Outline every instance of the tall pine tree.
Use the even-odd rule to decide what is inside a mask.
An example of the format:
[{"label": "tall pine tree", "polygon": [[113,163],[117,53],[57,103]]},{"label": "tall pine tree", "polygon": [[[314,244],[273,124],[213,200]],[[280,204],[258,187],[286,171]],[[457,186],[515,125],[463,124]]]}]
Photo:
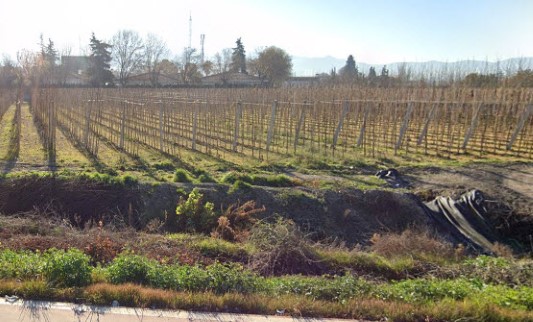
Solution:
[{"label": "tall pine tree", "polygon": [[246,61],[245,50],[241,40],[241,38],[238,38],[236,42],[236,47],[231,49],[233,49],[232,58],[231,56],[232,62],[231,60],[230,70],[234,72],[244,73],[245,74],[247,73],[246,66]]},{"label": "tall pine tree", "polygon": [[347,59],[346,64],[344,67],[342,67],[339,73],[343,81],[350,82],[354,81],[358,78],[359,74],[358,68],[354,59],[353,55],[349,55]]},{"label": "tall pine tree", "polygon": [[111,55],[111,51],[110,49],[112,46],[98,39],[97,40],[93,32],[90,42],[91,53],[90,58],[90,67],[88,71],[91,85],[96,87],[109,86],[113,86],[113,75],[110,69]]}]

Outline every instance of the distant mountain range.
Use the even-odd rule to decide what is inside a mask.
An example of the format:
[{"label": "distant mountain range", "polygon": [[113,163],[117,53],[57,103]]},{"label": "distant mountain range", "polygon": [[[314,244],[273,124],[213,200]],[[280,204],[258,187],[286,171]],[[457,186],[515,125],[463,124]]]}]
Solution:
[{"label": "distant mountain range", "polygon": [[[415,77],[422,74],[426,75],[446,75],[455,74],[464,75],[475,72],[485,74],[502,72],[505,75],[513,74],[520,69],[533,69],[533,57],[516,57],[495,62],[476,60],[465,60],[453,62],[430,61],[424,62],[397,62],[386,64],[391,75],[397,75],[400,69],[410,70],[411,74]],[[330,56],[322,57],[304,57],[292,56],[293,68],[293,75],[298,76],[312,76],[322,73],[330,73],[334,67],[338,71],[346,64],[346,58],[343,59]],[[369,64],[362,62],[358,62],[356,57],[356,61],[359,71],[367,75],[370,67],[374,67],[379,76],[384,64]]]}]

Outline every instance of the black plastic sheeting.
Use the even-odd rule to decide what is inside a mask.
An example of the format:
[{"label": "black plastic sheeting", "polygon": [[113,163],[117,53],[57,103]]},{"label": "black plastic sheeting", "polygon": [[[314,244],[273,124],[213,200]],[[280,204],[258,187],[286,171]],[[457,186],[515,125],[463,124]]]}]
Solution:
[{"label": "black plastic sheeting", "polygon": [[450,197],[437,197],[435,200],[425,203],[425,209],[429,216],[448,232],[453,238],[466,245],[486,253],[492,253],[493,244],[497,240],[486,218],[487,212],[484,206],[485,199],[482,192],[478,190],[473,190],[461,195],[456,201]]}]

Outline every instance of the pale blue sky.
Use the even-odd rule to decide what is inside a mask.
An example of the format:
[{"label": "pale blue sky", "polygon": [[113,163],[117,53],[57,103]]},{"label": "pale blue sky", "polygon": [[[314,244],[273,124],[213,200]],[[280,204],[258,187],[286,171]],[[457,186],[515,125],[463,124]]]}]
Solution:
[{"label": "pale blue sky", "polygon": [[192,41],[194,47],[199,47],[199,34],[206,34],[206,54],[210,56],[224,48],[233,47],[236,39],[241,36],[248,54],[263,46],[276,45],[294,56],[320,57],[329,55],[342,59],[353,53],[357,61],[380,64],[401,61],[425,61],[430,60],[453,61],[467,59],[496,60],[519,56],[533,56],[533,0],[366,0],[272,0],[268,1],[220,0],[188,1],[86,0],[82,1],[68,0],[1,0],[0,23],[0,53],[7,53],[14,59],[16,51],[23,48],[36,49],[40,34],[52,39],[59,49],[70,44],[76,54],[80,47],[86,47],[92,30],[100,39],[109,40],[118,29],[134,29],[143,35],[149,32],[159,34],[177,56],[188,43],[188,19],[191,12],[193,21]]}]

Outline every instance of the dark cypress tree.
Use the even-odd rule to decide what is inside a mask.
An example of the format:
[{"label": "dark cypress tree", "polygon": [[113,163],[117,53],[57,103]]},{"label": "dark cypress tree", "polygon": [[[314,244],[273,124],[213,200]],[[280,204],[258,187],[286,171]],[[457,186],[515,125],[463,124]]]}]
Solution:
[{"label": "dark cypress tree", "polygon": [[377,76],[376,72],[375,67],[371,67],[369,68],[368,79],[372,80],[376,78]]},{"label": "dark cypress tree", "polygon": [[358,69],[355,61],[353,55],[349,55],[347,59],[346,64],[344,67],[342,67],[339,73],[343,81],[353,81],[357,79],[359,75]]},{"label": "dark cypress tree", "polygon": [[111,55],[111,51],[110,49],[112,46],[98,39],[97,40],[93,32],[90,42],[91,53],[90,58],[90,66],[88,71],[91,85],[98,87],[105,86],[109,86],[113,85],[113,75],[110,69]]},{"label": "dark cypress tree", "polygon": [[241,38],[238,38],[236,42],[236,47],[231,49],[233,49],[232,57],[232,61],[230,66],[230,70],[234,72],[247,73],[246,66],[246,61],[245,50],[241,40]]}]

